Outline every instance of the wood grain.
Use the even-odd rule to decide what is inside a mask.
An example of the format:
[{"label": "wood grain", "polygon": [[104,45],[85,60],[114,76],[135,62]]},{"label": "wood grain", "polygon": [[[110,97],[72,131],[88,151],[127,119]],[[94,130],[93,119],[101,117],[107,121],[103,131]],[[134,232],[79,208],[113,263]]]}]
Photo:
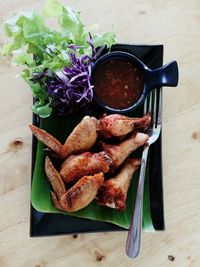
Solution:
[{"label": "wood grain", "polygon": [[[119,42],[157,44],[164,44],[165,50],[164,62],[175,59],[179,62],[180,76],[180,82],[178,88],[164,88],[163,138],[164,182],[166,226],[165,232],[149,233],[143,233],[141,255],[135,260],[131,260],[125,256],[124,247],[126,236],[125,232],[113,233],[83,234],[74,238],[70,236],[39,238],[29,238],[30,169],[31,153],[31,134],[27,126],[31,121],[31,105],[32,97],[31,92],[23,80],[17,76],[20,70],[11,64],[8,59],[0,57],[0,115],[1,119],[0,132],[0,267],[31,267],[61,267],[71,266],[76,267],[91,266],[128,267],[132,266],[145,267],[173,266],[190,267],[200,267],[200,215],[199,211],[200,203],[200,92],[200,76],[199,72],[200,58],[200,0],[143,0],[139,1],[127,0],[122,1],[118,0],[88,0],[82,1],[76,0],[63,2],[82,11],[82,17],[86,25],[99,24],[101,31],[114,29]],[[21,0],[0,0],[0,22],[8,18],[14,11],[34,9],[41,10],[45,1]],[[5,41],[1,34],[0,41],[1,46]]]}]

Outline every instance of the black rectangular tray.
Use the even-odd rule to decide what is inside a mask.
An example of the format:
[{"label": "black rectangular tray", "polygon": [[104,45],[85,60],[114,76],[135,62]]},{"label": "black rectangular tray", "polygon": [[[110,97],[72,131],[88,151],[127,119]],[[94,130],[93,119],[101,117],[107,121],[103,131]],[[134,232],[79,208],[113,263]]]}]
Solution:
[{"label": "black rectangular tray", "polygon": [[[70,234],[76,234],[80,233],[114,231],[126,231],[126,229],[120,227],[110,223],[78,218],[71,216],[60,214],[38,212],[31,204],[30,229],[30,237]],[[155,230],[164,230],[164,209],[163,204],[162,161],[162,134],[159,138],[150,148],[149,155],[150,164],[149,165],[150,202],[151,211],[153,223]],[[112,47],[112,51],[122,51],[130,53],[136,56],[150,68],[154,69],[163,65],[163,45],[139,45],[117,44]],[[32,149],[32,177],[33,173],[35,160],[37,147],[37,141],[33,136]],[[33,114],[33,124],[37,126],[39,125],[39,120],[37,116]]]}]

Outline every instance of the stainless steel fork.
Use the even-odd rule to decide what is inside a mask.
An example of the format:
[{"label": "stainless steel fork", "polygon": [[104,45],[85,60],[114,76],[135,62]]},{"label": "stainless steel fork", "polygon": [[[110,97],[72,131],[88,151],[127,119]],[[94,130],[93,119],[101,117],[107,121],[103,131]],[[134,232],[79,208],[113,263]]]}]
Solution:
[{"label": "stainless steel fork", "polygon": [[149,136],[149,139],[147,143],[144,148],[142,156],[140,173],[136,198],[134,210],[128,235],[126,243],[126,253],[130,258],[134,258],[138,256],[140,249],[141,238],[142,224],[143,198],[144,186],[146,167],[149,149],[150,145],[154,143],[158,138],[160,134],[161,129],[162,101],[162,89],[155,89],[155,91],[150,93],[149,100],[148,102],[147,98],[144,105],[144,114],[149,113],[152,115],[150,128],[148,132]]}]

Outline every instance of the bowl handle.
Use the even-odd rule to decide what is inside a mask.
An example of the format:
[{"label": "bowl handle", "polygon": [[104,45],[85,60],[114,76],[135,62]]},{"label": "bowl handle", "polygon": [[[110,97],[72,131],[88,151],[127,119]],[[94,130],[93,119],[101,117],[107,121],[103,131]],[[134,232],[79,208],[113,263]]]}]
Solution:
[{"label": "bowl handle", "polygon": [[148,71],[148,76],[147,81],[149,86],[149,91],[157,87],[168,86],[174,87],[178,85],[178,77],[179,79],[178,70],[178,66],[176,61],[172,61],[157,69]]}]

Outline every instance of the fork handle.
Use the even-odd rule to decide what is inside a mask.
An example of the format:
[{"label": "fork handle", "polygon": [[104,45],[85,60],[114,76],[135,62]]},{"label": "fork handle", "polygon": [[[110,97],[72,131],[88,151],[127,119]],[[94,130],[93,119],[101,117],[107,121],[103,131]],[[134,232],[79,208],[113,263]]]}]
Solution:
[{"label": "fork handle", "polygon": [[130,227],[127,238],[126,245],[126,252],[127,256],[131,258],[135,258],[138,256],[140,248],[141,237],[142,223],[143,202],[144,185],[147,159],[149,149],[149,145],[147,145],[144,149],[142,156],[141,167],[137,192],[135,204],[135,208],[133,214]]}]

